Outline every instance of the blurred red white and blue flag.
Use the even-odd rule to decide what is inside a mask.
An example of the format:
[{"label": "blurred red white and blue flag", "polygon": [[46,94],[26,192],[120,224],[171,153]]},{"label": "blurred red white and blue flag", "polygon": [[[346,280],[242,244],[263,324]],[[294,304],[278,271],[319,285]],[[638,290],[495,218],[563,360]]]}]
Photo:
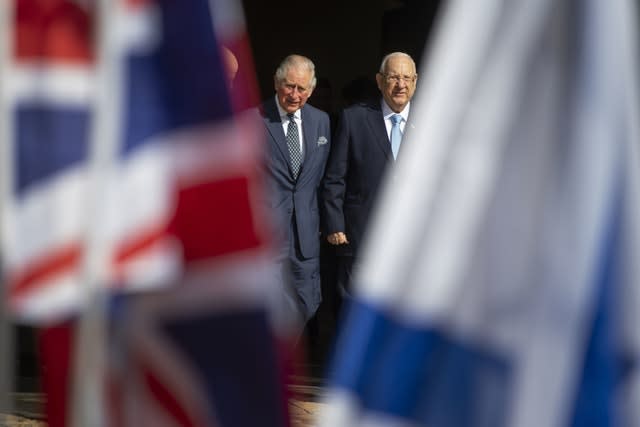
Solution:
[{"label": "blurred red white and blue flag", "polygon": [[467,427],[472,426],[640,426],[640,172],[636,5],[633,1],[564,0],[518,1],[448,1],[429,60],[423,64],[412,118],[418,125],[405,136],[405,150],[387,183],[358,274],[355,295],[345,315],[332,368],[326,409],[319,424],[326,427],[389,426]]},{"label": "blurred red white and blue flag", "polygon": [[[259,203],[261,191],[262,129],[252,116],[240,112],[255,102],[255,85],[241,6],[235,0],[125,0],[119,1],[19,0],[7,2],[13,28],[3,29],[8,54],[0,62],[2,74],[2,250],[7,302],[15,318],[48,325],[86,311],[91,289],[88,282],[98,283],[98,292],[130,293],[142,290],[151,293],[148,297],[119,300],[112,335],[120,345],[111,360],[112,406],[110,416],[129,425],[284,425],[286,420],[272,332],[267,316],[267,303],[273,294],[268,278],[269,225]],[[48,406],[58,406],[48,425],[67,425],[65,386],[45,377],[45,387],[50,387]],[[59,331],[42,341],[52,343],[43,354],[51,375],[54,364],[63,365],[64,344],[73,345],[74,337]],[[231,83],[220,43],[233,51],[242,66]],[[251,402],[252,411],[244,411],[245,402]]]},{"label": "blurred red white and blue flag", "polygon": [[[241,126],[233,119],[233,100],[228,92],[224,65],[217,48],[208,2],[194,0],[186,3],[133,1],[112,4],[120,13],[113,29],[115,49],[122,49],[117,81],[122,87],[109,89],[120,102],[116,113],[118,142],[116,160],[107,171],[109,181],[106,193],[99,195],[107,211],[99,217],[105,222],[97,224],[87,213],[92,187],[89,170],[92,130],[98,128],[95,110],[98,86],[95,44],[96,18],[91,9],[69,1],[38,1],[20,0],[16,2],[15,61],[7,67],[6,86],[11,102],[12,162],[8,164],[11,195],[5,202],[5,264],[10,281],[9,302],[21,316],[48,317],[78,304],[84,241],[87,229],[99,226],[112,248],[109,283],[127,287],[154,286],[182,269],[177,257],[189,262],[260,247],[264,240],[250,199],[259,147],[257,130]],[[184,212],[195,215],[203,215],[184,221]]]}]

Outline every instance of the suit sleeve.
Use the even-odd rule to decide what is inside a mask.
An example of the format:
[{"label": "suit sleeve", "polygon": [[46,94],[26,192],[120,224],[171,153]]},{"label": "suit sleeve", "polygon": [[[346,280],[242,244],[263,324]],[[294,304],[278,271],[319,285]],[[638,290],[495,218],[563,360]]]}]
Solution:
[{"label": "suit sleeve", "polygon": [[338,123],[336,133],[332,141],[331,148],[323,182],[322,195],[322,204],[324,223],[324,230],[327,235],[336,232],[345,232],[345,223],[343,211],[344,200],[348,167],[349,147],[350,139],[349,124],[346,112],[343,112]]}]

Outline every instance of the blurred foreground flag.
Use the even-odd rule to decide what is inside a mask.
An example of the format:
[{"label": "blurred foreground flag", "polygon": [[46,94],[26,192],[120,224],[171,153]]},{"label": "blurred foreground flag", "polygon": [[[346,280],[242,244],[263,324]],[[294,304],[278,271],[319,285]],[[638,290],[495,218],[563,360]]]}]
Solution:
[{"label": "blurred foreground flag", "polygon": [[[171,1],[113,1],[113,28],[106,33],[108,52],[98,51],[97,30],[102,23],[97,4],[58,0],[16,0],[14,6],[13,56],[3,67],[8,117],[3,119],[10,131],[2,167],[7,190],[2,202],[4,264],[8,279],[9,304],[19,317],[40,320],[71,312],[82,302],[88,234],[94,233],[108,250],[103,280],[106,286],[135,289],[166,284],[180,275],[183,267],[203,259],[264,247],[264,229],[250,199],[261,187],[255,164],[261,156],[260,129],[234,116],[233,106],[249,102],[232,98],[228,90],[229,82],[207,0],[193,0],[179,4]],[[114,154],[107,164],[93,165],[93,153],[106,144],[114,146]],[[238,5],[231,1],[216,1],[218,12]],[[254,88],[253,81],[238,81],[239,86]],[[246,68],[238,78],[248,78]]]},{"label": "blurred foreground flag", "polygon": [[[218,40],[224,39],[240,59],[249,58],[241,6],[234,0],[115,0],[111,1],[15,0],[12,5],[11,55],[2,61],[3,128],[2,185],[2,250],[8,303],[15,317],[46,325],[94,310],[99,318],[104,311],[95,294],[144,292],[119,300],[110,336],[116,343],[105,344],[103,335],[75,335],[69,327],[47,329],[42,341],[49,426],[79,425],[113,425],[278,426],[286,424],[273,336],[267,317],[267,302],[273,295],[268,278],[269,227],[259,204],[263,185],[258,164],[262,159],[262,125],[238,110],[253,103],[252,63],[242,61],[235,79]],[[67,373],[74,374],[75,395],[85,389],[101,397],[88,378],[104,371],[114,375],[98,380],[109,386],[109,403],[100,403],[106,418],[83,423],[65,413],[71,407],[82,414],[81,399],[71,404]],[[109,363],[91,365],[85,356],[106,348],[113,351]],[[68,365],[72,345],[75,366]],[[232,84],[243,89],[230,92]]]},{"label": "blurred foreground flag", "polygon": [[639,171],[637,38],[635,1],[556,0],[514,1],[450,1],[443,17],[433,53],[423,67],[417,103],[412,113],[420,125],[407,134],[407,149],[387,185],[358,276],[356,292],[343,323],[332,368],[327,410],[322,417],[322,426],[488,426],[640,426],[640,262],[640,181]]}]

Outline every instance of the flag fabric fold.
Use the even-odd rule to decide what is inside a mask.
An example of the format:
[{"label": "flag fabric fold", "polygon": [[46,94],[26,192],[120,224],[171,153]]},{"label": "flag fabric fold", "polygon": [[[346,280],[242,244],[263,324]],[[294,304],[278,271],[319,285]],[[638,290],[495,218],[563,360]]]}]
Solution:
[{"label": "flag fabric fold", "polygon": [[406,134],[407,149],[390,175],[358,270],[357,287],[338,338],[323,426],[508,426],[637,425],[639,335],[637,331],[638,267],[633,258],[640,240],[638,161],[637,29],[635,3],[621,0],[605,4],[588,0],[579,0],[506,3],[489,0],[480,2],[453,1],[446,7],[432,53],[423,66],[421,83],[412,112],[420,125]]}]

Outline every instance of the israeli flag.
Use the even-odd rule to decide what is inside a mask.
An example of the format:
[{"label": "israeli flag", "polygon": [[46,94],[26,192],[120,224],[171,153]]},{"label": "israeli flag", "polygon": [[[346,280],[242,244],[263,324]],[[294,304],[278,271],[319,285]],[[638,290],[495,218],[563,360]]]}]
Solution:
[{"label": "israeli flag", "polygon": [[407,132],[407,147],[385,189],[358,273],[356,289],[337,341],[326,411],[321,415],[321,426],[493,426],[640,426],[640,261],[640,215],[637,41],[635,1],[621,0],[456,1],[448,2],[432,52],[424,65],[412,120],[423,125]]}]

